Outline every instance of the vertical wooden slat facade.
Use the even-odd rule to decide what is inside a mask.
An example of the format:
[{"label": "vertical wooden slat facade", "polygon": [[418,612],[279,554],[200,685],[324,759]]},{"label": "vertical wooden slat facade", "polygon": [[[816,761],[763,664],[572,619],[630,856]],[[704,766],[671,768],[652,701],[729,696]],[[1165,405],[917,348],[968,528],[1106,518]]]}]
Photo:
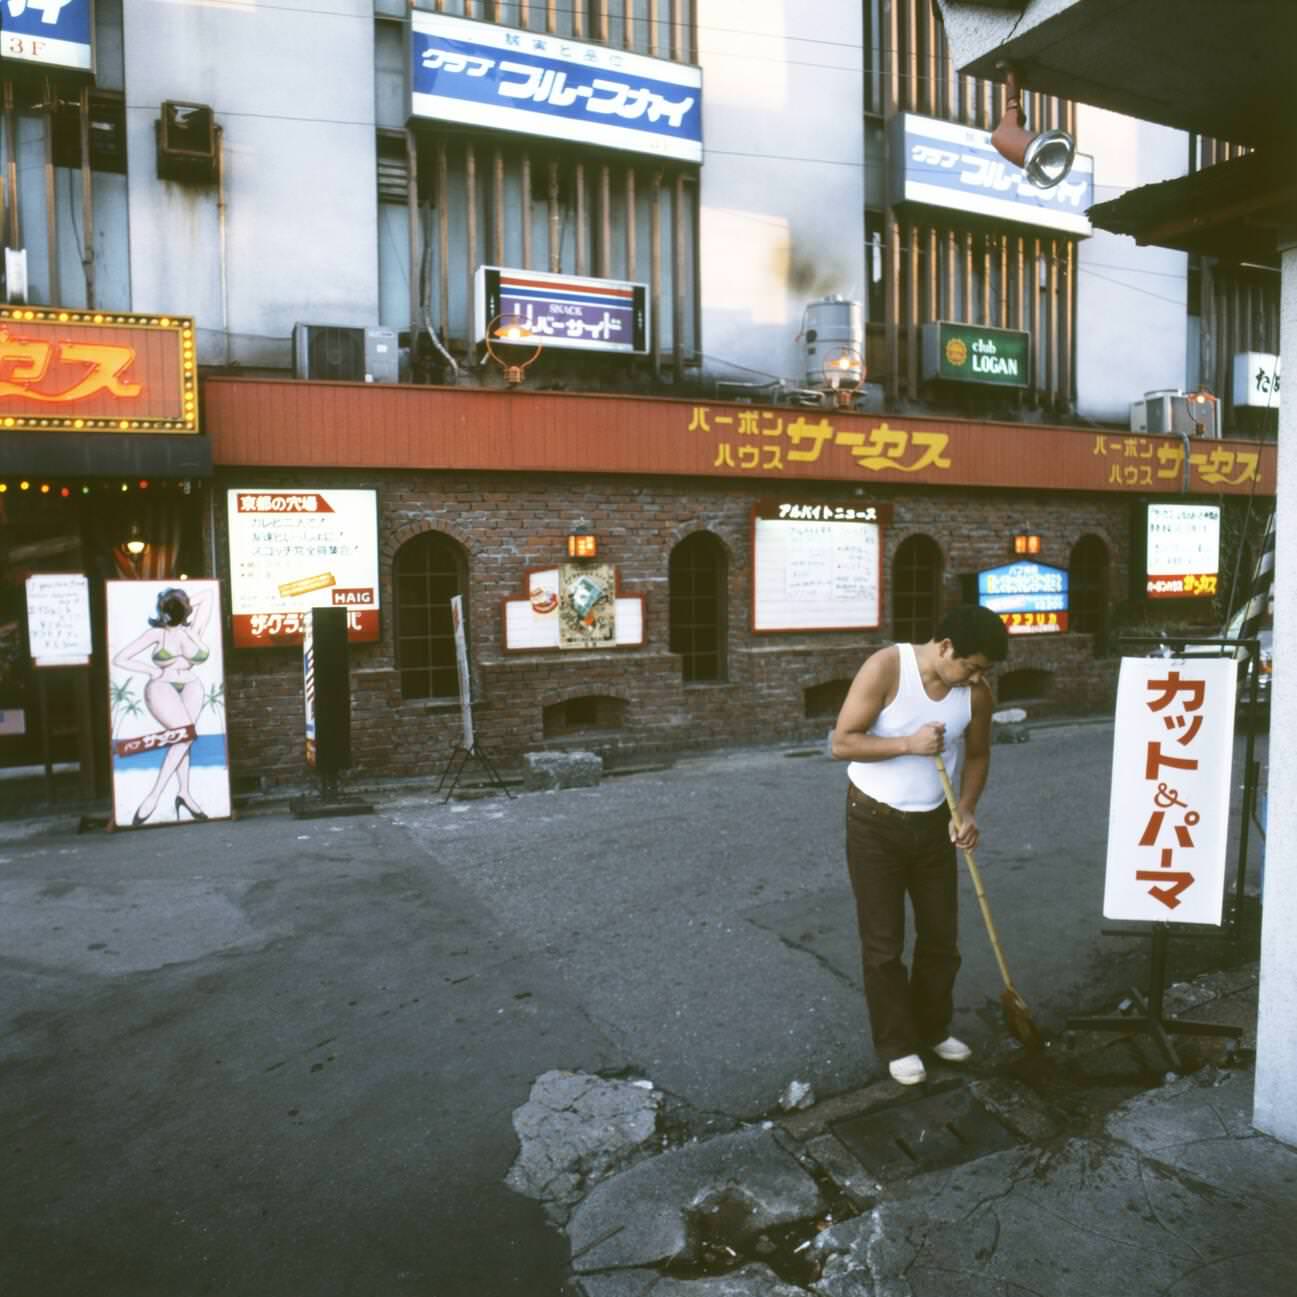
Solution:
[{"label": "vertical wooden slat facade", "polygon": [[[922,324],[935,318],[1025,330],[1032,334],[1033,374],[1028,400],[1063,413],[1075,407],[1075,240],[1061,236],[1044,241],[954,213],[916,219],[888,208],[883,215],[884,253],[883,318],[881,325],[882,362],[872,373],[896,398],[921,399],[918,363]],[[881,29],[873,38],[881,47],[884,119],[906,111],[953,120],[983,130],[991,130],[1004,112],[1004,85],[961,75],[953,65],[934,0],[882,0]],[[1052,96],[1027,95],[1033,127],[1059,125],[1074,131],[1074,106]]]}]

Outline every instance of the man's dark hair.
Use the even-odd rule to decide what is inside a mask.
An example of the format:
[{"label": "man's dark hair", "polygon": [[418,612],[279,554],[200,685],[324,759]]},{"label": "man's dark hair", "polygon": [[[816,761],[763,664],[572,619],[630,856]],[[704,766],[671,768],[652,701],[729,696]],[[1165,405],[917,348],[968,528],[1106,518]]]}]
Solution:
[{"label": "man's dark hair", "polygon": [[976,605],[957,605],[944,614],[932,638],[937,641],[950,639],[957,657],[965,658],[979,653],[992,662],[1003,662],[1008,654],[1008,632],[1001,618],[989,609]]}]

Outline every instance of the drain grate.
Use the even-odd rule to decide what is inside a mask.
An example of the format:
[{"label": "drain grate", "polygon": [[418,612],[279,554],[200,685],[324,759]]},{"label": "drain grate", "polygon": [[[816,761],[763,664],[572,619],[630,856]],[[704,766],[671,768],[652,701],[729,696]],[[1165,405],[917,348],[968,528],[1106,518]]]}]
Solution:
[{"label": "drain grate", "polygon": [[830,1129],[876,1179],[882,1181],[902,1179],[928,1171],[945,1168],[1018,1145],[1020,1141],[976,1101],[969,1090],[960,1088],[837,1122]]}]

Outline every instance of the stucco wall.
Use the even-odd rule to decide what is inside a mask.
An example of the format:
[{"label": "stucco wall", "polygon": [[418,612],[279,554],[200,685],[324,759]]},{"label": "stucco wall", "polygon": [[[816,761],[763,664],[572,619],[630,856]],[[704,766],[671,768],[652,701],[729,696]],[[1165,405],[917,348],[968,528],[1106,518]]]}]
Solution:
[{"label": "stucco wall", "polygon": [[700,248],[703,338],[708,368],[723,372],[725,360],[800,381],[802,362],[797,337],[806,303],[831,292],[862,301],[865,296],[863,236],[864,203],[863,38],[861,5],[841,0],[817,0],[816,5],[755,5],[738,0],[698,0],[698,44],[704,76],[704,147]]},{"label": "stucco wall", "polygon": [[[295,321],[356,325],[377,323],[374,56],[373,0],[282,0],[273,7],[124,0],[132,303],[136,311],[185,312],[198,317],[200,363],[289,364],[288,338]],[[154,125],[164,99],[209,104],[224,132],[227,215],[223,249],[214,186],[190,186],[156,179]]]},{"label": "stucco wall", "polygon": [[[1184,253],[1138,245],[1130,238],[1096,230],[1093,237],[1080,241],[1078,256],[1078,321],[1076,351],[1078,414],[1091,419],[1126,421],[1130,403],[1151,389],[1184,387],[1186,359],[1187,258]],[[1095,158],[1095,202],[1106,202],[1135,187],[1178,177],[1187,172],[1188,144],[1186,133],[1080,104],[1076,107],[1078,148]]]}]

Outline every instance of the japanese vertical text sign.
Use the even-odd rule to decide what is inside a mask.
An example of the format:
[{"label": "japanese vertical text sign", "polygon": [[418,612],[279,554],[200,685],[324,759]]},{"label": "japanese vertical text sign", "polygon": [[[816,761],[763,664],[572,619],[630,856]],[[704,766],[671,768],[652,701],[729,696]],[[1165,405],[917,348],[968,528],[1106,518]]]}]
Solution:
[{"label": "japanese vertical text sign", "polygon": [[348,611],[348,642],[375,642],[380,637],[377,531],[377,494],[373,489],[283,490],[229,490],[228,511],[233,642],[237,648],[302,644],[306,612],[315,607],[341,607]]},{"label": "japanese vertical text sign", "polygon": [[1232,658],[1195,659],[1129,658],[1122,660],[1118,691],[1103,917],[1144,922],[1163,921],[1216,925],[1221,924],[1230,794],[1236,663]]},{"label": "japanese vertical text sign", "polygon": [[[68,432],[196,434],[199,430],[194,322],[186,317],[149,316],[0,304],[0,429],[20,428]],[[1,13],[10,0],[0,0]]]},{"label": "japanese vertical text sign", "polygon": [[462,741],[464,749],[471,752],[475,745],[471,707],[471,685],[463,617],[463,597],[455,594],[450,601],[453,635],[456,654],[462,725]]},{"label": "japanese vertical text sign", "polygon": [[702,73],[698,67],[638,55],[624,50],[414,9],[411,14],[411,111],[414,116],[587,144],[695,163],[702,162]]},{"label": "japanese vertical text sign", "polygon": [[0,0],[0,64],[9,61],[34,64],[44,68],[65,68],[89,73],[94,70],[93,49],[94,14],[93,0]]}]

